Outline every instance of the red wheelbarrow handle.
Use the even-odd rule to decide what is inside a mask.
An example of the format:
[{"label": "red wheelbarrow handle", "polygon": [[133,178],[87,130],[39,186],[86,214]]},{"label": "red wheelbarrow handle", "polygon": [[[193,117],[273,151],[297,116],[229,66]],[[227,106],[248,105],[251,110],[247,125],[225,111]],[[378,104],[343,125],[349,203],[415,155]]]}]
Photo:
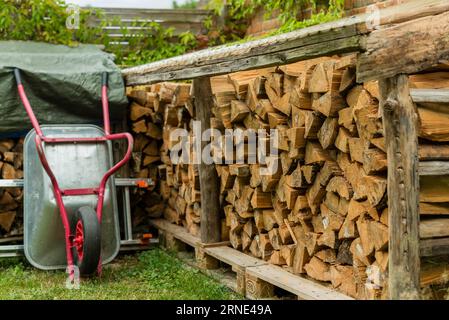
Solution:
[{"label": "red wheelbarrow handle", "polygon": [[[106,183],[111,175],[112,175],[130,159],[133,146],[133,138],[131,134],[127,133],[110,134],[110,128],[109,109],[107,89],[108,89],[108,72],[102,73],[102,87],[101,94],[104,123],[104,129],[105,135],[100,137],[84,138],[53,138],[45,137],[41,129],[38,121],[33,111],[25,92],[22,82],[20,70],[15,67],[14,74],[17,84],[19,95],[36,133],[35,140],[38,155],[43,166],[52,183],[54,195],[59,209],[65,232],[67,262],[69,266],[73,266],[73,258],[71,248],[71,232],[67,214],[62,197],[69,196],[98,194],[98,199],[96,211],[98,220],[101,224]],[[92,143],[104,141],[118,140],[119,139],[127,139],[128,145],[127,150],[123,158],[106,172],[101,180],[98,188],[93,188],[71,189],[61,190],[57,180],[46,158],[43,146],[43,142],[48,143],[58,143],[77,142]]]}]

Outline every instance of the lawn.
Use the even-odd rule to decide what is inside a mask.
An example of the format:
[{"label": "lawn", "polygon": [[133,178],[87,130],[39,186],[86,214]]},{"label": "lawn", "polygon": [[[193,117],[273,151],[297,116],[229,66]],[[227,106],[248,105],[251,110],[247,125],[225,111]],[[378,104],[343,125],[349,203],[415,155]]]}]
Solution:
[{"label": "lawn", "polygon": [[195,299],[241,299],[241,297],[224,286],[195,269],[188,266],[180,260],[173,254],[160,249],[155,249],[138,254],[119,257],[112,263],[105,266],[101,278],[83,279],[79,289],[67,289],[65,285],[67,275],[62,271],[44,271],[38,270],[29,265],[25,259],[19,258],[0,260],[0,299],[136,299],[180,299],[184,300]]}]

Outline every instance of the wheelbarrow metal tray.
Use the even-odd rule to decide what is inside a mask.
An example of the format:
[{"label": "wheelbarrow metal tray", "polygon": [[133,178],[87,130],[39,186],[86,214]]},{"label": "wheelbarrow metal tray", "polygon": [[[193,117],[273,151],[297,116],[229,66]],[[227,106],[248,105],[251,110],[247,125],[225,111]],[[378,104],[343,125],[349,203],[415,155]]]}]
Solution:
[{"label": "wheelbarrow metal tray", "polygon": [[[39,159],[35,143],[35,131],[31,130],[24,140],[24,248],[25,256],[32,265],[40,269],[46,270],[66,268],[66,257],[64,233],[64,229],[55,199],[51,182]],[[112,146],[111,141],[104,142],[50,143],[44,144],[45,153],[61,189],[88,188],[97,188],[102,177],[112,165]],[[111,177],[106,186],[104,201],[103,215],[101,223],[101,257],[103,264],[112,261],[119,251],[120,241],[117,202],[113,177]],[[100,137],[105,134],[101,128],[91,125],[49,125],[41,127],[44,135],[50,138]],[[87,205],[95,209],[98,199],[97,194],[96,195],[64,196],[63,201],[68,214],[69,221],[79,207]]]}]

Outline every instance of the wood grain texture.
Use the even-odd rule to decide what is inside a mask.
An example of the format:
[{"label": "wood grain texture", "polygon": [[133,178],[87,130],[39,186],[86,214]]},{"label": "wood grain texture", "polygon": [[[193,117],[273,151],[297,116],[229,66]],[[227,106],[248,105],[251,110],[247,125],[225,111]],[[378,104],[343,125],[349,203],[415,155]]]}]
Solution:
[{"label": "wood grain texture", "polygon": [[399,75],[392,78],[384,79],[379,82],[381,98],[380,104],[383,112],[384,128],[388,159],[388,197],[389,219],[389,293],[391,299],[419,299],[419,272],[420,268],[419,251],[419,188],[417,122],[417,112],[409,94],[408,79],[406,75]]},{"label": "wood grain texture", "polygon": [[[199,172],[201,195],[202,212],[201,217],[201,242],[208,243],[219,242],[221,239],[221,223],[219,203],[220,184],[214,164],[205,164],[202,160],[199,166]],[[210,119],[212,115],[211,108],[213,104],[211,86],[209,77],[194,79],[193,86],[194,102],[198,120],[201,121],[201,127],[203,132],[210,128]],[[207,142],[202,142],[202,146],[201,150],[203,150]]]},{"label": "wood grain texture", "polygon": [[444,238],[428,239],[424,239],[420,241],[420,255],[423,257],[445,255],[449,254],[449,237]]},{"label": "wood grain texture", "polygon": [[261,279],[283,289],[298,295],[298,298],[306,300],[353,300],[348,296],[331,289],[318,284],[315,282],[290,273],[277,266],[266,264],[268,265],[264,265],[246,268],[247,274],[256,278]]},{"label": "wood grain texture", "polygon": [[412,98],[415,103],[440,103],[445,104],[449,103],[449,90],[444,89],[411,89],[410,92]]},{"label": "wood grain texture", "polygon": [[434,176],[449,175],[449,161],[421,161],[419,164],[419,175],[422,176]]},{"label": "wood grain texture", "polygon": [[[357,64],[357,82],[363,82],[377,79],[390,77],[402,73],[414,73],[431,67],[441,61],[449,58],[449,24],[447,23],[449,19],[449,11],[438,15],[426,17],[415,20],[402,23],[374,31],[367,37],[366,46],[366,51],[360,55]],[[376,68],[372,66],[383,66],[380,68]]]},{"label": "wood grain texture", "polygon": [[434,219],[424,220],[420,222],[420,237],[423,239],[435,238],[448,237],[449,235],[449,219],[447,218],[438,218]]},{"label": "wood grain texture", "polygon": [[176,238],[189,245],[195,248],[200,241],[200,238],[196,237],[192,234],[188,233],[186,229],[180,226],[175,225],[164,219],[151,219],[150,224],[160,230],[165,231],[171,234]]},{"label": "wood grain texture", "polygon": [[[229,58],[222,58],[206,64],[198,63],[200,65],[188,64],[184,69],[178,68],[161,68],[155,73],[143,70],[137,73],[124,74],[127,85],[134,85],[154,83],[162,81],[168,81],[188,79],[206,76],[213,76],[230,73],[238,71],[242,71],[271,66],[285,64],[327,55],[344,53],[358,51],[363,47],[363,42],[359,36],[349,36],[339,38],[334,33],[335,39],[322,40],[318,43],[305,45],[290,49],[285,49],[273,52],[267,52],[259,51],[259,53],[248,56]],[[351,34],[350,31],[344,30],[348,35]]]}]

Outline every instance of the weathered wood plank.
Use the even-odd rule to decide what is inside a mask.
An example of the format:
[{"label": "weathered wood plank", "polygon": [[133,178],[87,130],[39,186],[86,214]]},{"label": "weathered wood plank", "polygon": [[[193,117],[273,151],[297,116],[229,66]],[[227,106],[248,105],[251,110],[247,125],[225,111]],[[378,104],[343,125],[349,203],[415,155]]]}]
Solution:
[{"label": "weathered wood plank", "polygon": [[360,55],[357,64],[357,82],[365,82],[371,80],[390,77],[402,73],[414,73],[431,67],[440,61],[449,59],[449,15],[449,11],[438,15],[421,18],[416,20],[410,21],[373,31],[366,40],[366,51]]},{"label": "weathered wood plank", "polygon": [[411,89],[410,92],[412,99],[415,103],[449,103],[449,90],[435,89]]},{"label": "weathered wood plank", "polygon": [[444,238],[426,239],[422,239],[420,242],[420,255],[423,257],[433,256],[444,255],[448,255],[449,253],[449,237]]},{"label": "weathered wood plank", "polygon": [[267,264],[267,262],[263,260],[255,258],[237,250],[226,246],[219,247],[205,248],[206,253],[223,262],[231,266],[236,267],[244,268],[257,266]]},{"label": "weathered wood plank", "polygon": [[419,163],[419,175],[422,176],[432,176],[449,175],[449,161],[422,161],[420,162]]},{"label": "weathered wood plank", "polygon": [[426,161],[445,160],[449,160],[449,145],[445,144],[435,144],[425,143],[419,145],[419,157],[420,161]]},{"label": "weathered wood plank", "polygon": [[[139,83],[135,77],[151,73],[164,73],[174,71],[180,71],[189,68],[201,67],[207,65],[211,66],[223,62],[230,62],[254,56],[268,54],[292,49],[303,46],[357,35],[356,24],[361,22],[360,17],[353,17],[318,25],[284,34],[233,45],[226,45],[210,48],[144,65],[134,67],[122,70],[128,84]],[[254,68],[261,67],[256,65]]]},{"label": "weathered wood plank", "polygon": [[248,275],[261,279],[274,285],[297,295],[299,298],[307,300],[353,300],[350,297],[312,281],[293,274],[277,266],[268,264],[254,267],[249,267],[245,270]]},{"label": "weathered wood plank", "polygon": [[180,10],[178,9],[152,9],[118,8],[100,8],[104,14],[108,18],[119,18],[122,20],[131,20],[133,21],[137,19],[142,20],[149,21],[173,21],[177,22],[181,21],[186,22],[201,22],[211,14],[211,11],[198,9],[193,10],[185,9]]},{"label": "weathered wood plank", "polygon": [[419,290],[420,286],[419,277],[420,264],[419,255],[419,186],[418,163],[417,114],[416,108],[409,95],[408,79],[407,75],[399,75],[391,78],[379,81],[381,99],[380,103],[383,111],[383,120],[388,159],[388,196],[389,218],[389,293],[391,299],[414,299],[419,298]]},{"label": "weathered wood plank", "polygon": [[443,12],[449,10],[449,2],[445,0],[417,0],[413,1],[408,1],[401,5],[395,6],[391,6],[385,9],[379,11],[379,21],[380,25],[390,25],[395,23],[399,23],[416,19],[421,18],[426,16],[435,15]]},{"label": "weathered wood plank", "polygon": [[[201,230],[201,242],[206,243],[221,242],[221,223],[219,203],[219,179],[214,164],[207,164],[201,160],[201,155],[207,143],[206,141],[202,141],[200,150],[195,151],[200,160],[199,169],[199,175],[201,194],[201,202],[202,210],[200,226]],[[210,128],[210,119],[212,115],[211,108],[213,104],[210,79],[206,77],[202,77],[194,80],[193,85],[193,91],[194,101],[197,119],[201,122],[201,132],[196,134],[201,136],[204,131]]]},{"label": "weathered wood plank", "polygon": [[193,235],[189,233],[186,229],[181,226],[175,225],[164,219],[151,219],[149,223],[158,229],[169,232],[171,234],[176,238],[189,245],[193,247],[196,247],[200,241],[200,238]]},{"label": "weathered wood plank", "polygon": [[357,36],[333,40],[282,51],[271,53],[262,53],[243,58],[236,58],[232,60],[222,58],[222,62],[217,62],[200,66],[188,67],[181,69],[169,71],[161,70],[155,73],[143,71],[142,73],[125,74],[125,79],[128,85],[132,85],[152,83],[163,81],[169,81],[195,78],[204,76],[225,74],[235,72],[276,65],[291,63],[299,61],[332,54],[357,51],[363,47],[363,39]]},{"label": "weathered wood plank", "polygon": [[[180,9],[145,9],[123,8],[99,8],[103,14],[100,17],[96,16],[92,17],[88,23],[93,26],[100,26],[104,20],[108,20],[109,26],[102,26],[103,32],[107,32],[114,42],[119,42],[123,45],[127,44],[130,36],[134,36],[144,34],[150,34],[155,31],[153,27],[135,25],[135,22],[144,23],[155,22],[159,23],[162,28],[173,28],[173,34],[174,38],[184,32],[190,31],[195,34],[201,33],[204,28],[204,20],[211,16],[211,11],[199,9],[198,10]],[[126,27],[126,34],[123,34],[122,27]],[[120,26],[117,22],[115,21],[120,21]]]},{"label": "weathered wood plank", "polygon": [[[132,37],[142,36],[146,36],[154,34],[154,28],[148,27],[131,26],[127,26],[126,32],[123,32],[120,26],[116,25],[108,26],[102,28],[103,32],[107,32],[111,40],[116,40],[121,39],[125,41]],[[173,28],[173,39],[180,35],[181,33],[189,31],[195,34],[199,34],[203,27],[201,23],[170,22],[159,22],[162,28]]]},{"label": "weathered wood plank", "polygon": [[436,218],[432,219],[426,220],[421,221],[420,226],[420,238],[425,239],[441,237],[449,237],[449,219],[447,218]]}]

